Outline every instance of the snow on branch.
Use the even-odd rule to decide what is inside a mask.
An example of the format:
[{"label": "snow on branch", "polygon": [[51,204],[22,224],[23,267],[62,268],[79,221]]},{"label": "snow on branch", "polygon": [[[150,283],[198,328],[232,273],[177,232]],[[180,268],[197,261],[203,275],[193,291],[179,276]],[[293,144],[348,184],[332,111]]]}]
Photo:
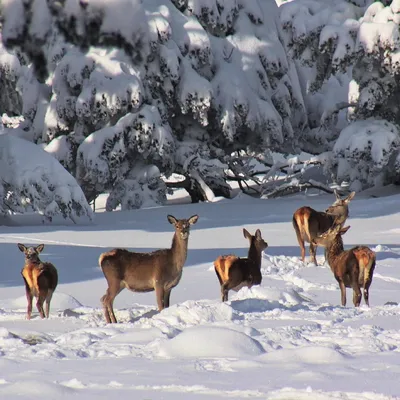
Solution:
[{"label": "snow on branch", "polygon": [[305,65],[317,65],[317,73],[310,87],[311,91],[315,92],[319,90],[324,82],[333,73],[344,72],[356,56],[356,38],[359,25],[358,19],[363,15],[364,6],[357,6],[345,0],[341,0],[333,2],[329,0],[297,0],[299,1],[284,3],[280,8],[280,16],[289,49],[293,52],[293,56],[298,59]]},{"label": "snow on branch", "polygon": [[11,116],[21,114],[22,102],[21,97],[16,88],[18,79],[21,73],[21,66],[17,56],[5,49],[2,42],[0,40],[0,111]]},{"label": "snow on branch", "polygon": [[350,125],[342,131],[333,149],[332,162],[337,172],[337,179],[350,182],[350,189],[358,191],[376,185],[381,185],[389,183],[399,172],[398,165],[394,162],[400,151],[400,133],[397,126],[386,121],[369,119],[364,121],[358,121]]},{"label": "snow on branch", "polygon": [[[114,190],[118,186],[118,198],[127,197],[126,191],[133,190],[136,186],[132,184],[121,186],[121,182],[127,179],[131,180],[141,174],[147,179],[154,180],[154,174],[148,174],[143,165],[155,165],[167,173],[171,173],[174,165],[174,155],[175,146],[169,126],[162,123],[160,115],[156,107],[145,105],[141,110],[135,113],[128,114],[120,119],[115,126],[104,128],[88,136],[78,148],[77,161],[77,179],[87,193],[96,194],[106,191]],[[159,185],[154,185],[150,181],[149,188]],[[126,204],[138,204],[138,202],[130,202]],[[158,191],[158,186],[153,189]],[[140,174],[136,168],[140,170]]]}]

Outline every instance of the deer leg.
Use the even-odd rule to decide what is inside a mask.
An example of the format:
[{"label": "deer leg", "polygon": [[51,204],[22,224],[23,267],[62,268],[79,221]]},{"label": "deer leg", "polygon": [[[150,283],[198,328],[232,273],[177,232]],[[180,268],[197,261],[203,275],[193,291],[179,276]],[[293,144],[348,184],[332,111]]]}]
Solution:
[{"label": "deer leg", "polygon": [[355,307],[359,307],[360,305],[362,296],[360,288],[358,284],[359,283],[355,283],[353,287],[353,303]]},{"label": "deer leg", "polygon": [[300,247],[301,253],[301,258],[304,263],[305,260],[305,253],[306,253],[304,240],[302,240],[302,239],[298,237],[298,242]]},{"label": "deer leg", "polygon": [[27,313],[26,317],[29,321],[31,319],[32,309],[32,303],[33,297],[31,291],[27,282],[24,277],[26,294],[27,302],[28,302],[27,309]]},{"label": "deer leg", "polygon": [[158,284],[157,284],[155,288],[158,310],[161,311],[165,308],[164,301],[165,291],[163,286]]},{"label": "deer leg", "polygon": [[168,289],[170,290],[165,290],[164,295],[164,300],[163,298],[164,304],[164,308],[168,308],[170,305],[170,298],[171,290],[173,289]]},{"label": "deer leg", "polygon": [[336,277],[337,281],[338,281],[341,293],[341,302],[342,306],[346,306],[346,288],[344,283],[342,279],[343,278]]},{"label": "deer leg", "polygon": [[46,313],[46,318],[49,318],[50,306],[51,298],[52,300],[53,291],[49,290],[49,291],[46,298],[46,310],[45,315]]},{"label": "deer leg", "polygon": [[46,293],[42,292],[44,291],[39,291],[39,295],[37,299],[36,306],[40,315],[40,316],[42,319],[45,318],[45,315],[43,307],[44,302],[46,297]]},{"label": "deer leg", "polygon": [[229,290],[228,286],[229,282],[225,282],[225,283],[221,285],[221,292],[222,302],[227,301],[228,301],[228,294]]},{"label": "deer leg", "polygon": [[215,267],[215,271],[220,284],[221,286],[223,283],[223,282],[219,273]]},{"label": "deer leg", "polygon": [[359,284],[359,267],[358,262],[355,262],[352,266],[351,270],[351,274],[353,293],[353,303],[355,307],[359,307],[361,302],[362,296],[362,295]]},{"label": "deer leg", "polygon": [[372,282],[372,278],[371,278],[364,282],[364,291],[363,289],[364,299],[366,304],[369,308],[369,288]]},{"label": "deer leg", "polygon": [[113,309],[113,302],[115,298],[119,293],[122,289],[116,286],[112,286],[107,289],[106,293],[101,299],[101,301],[103,305],[103,310],[105,318],[107,323],[117,323],[117,322]]},{"label": "deer leg", "polygon": [[316,255],[317,245],[314,244],[310,242],[310,247],[309,249],[311,258],[311,262],[315,262],[314,263],[317,267],[318,263],[317,265]]}]

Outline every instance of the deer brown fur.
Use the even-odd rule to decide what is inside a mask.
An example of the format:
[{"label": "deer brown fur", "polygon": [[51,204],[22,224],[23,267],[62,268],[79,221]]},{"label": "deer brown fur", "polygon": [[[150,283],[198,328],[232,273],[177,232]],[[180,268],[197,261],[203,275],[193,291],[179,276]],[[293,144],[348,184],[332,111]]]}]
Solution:
[{"label": "deer brown fur", "polygon": [[[20,243],[16,246],[25,254],[25,264],[21,271],[21,274],[25,283],[26,295],[28,303],[27,310],[27,319],[31,319],[32,309],[32,301],[34,296],[37,299],[36,306],[42,319],[49,316],[51,299],[58,283],[58,275],[57,270],[53,264],[48,262],[42,262],[39,257],[39,254],[44,250],[44,244],[41,244],[36,247],[27,247]],[[46,312],[44,312],[43,305],[46,301]]]},{"label": "deer brown fur", "polygon": [[173,237],[171,249],[162,249],[147,253],[132,252],[124,249],[115,249],[101,254],[99,258],[99,264],[107,281],[108,285],[106,293],[101,299],[103,306],[106,323],[117,322],[113,309],[113,302],[116,296],[125,288],[135,292],[149,292],[155,290],[156,294],[157,303],[159,311],[165,308],[169,307],[171,290],[179,283],[182,275],[182,270],[187,257],[187,249],[190,230],[190,226],[196,223],[198,219],[197,214],[187,219],[177,219],[169,214],[167,219],[175,228],[175,233]]},{"label": "deer brown fur", "polygon": [[341,302],[344,307],[346,304],[346,287],[353,287],[353,303],[357,308],[361,302],[361,287],[363,291],[365,303],[369,306],[369,289],[372,282],[373,274],[376,263],[376,255],[372,250],[365,246],[357,246],[348,250],[344,250],[342,237],[348,230],[350,226],[342,228],[340,224],[335,225],[326,232],[321,235],[314,238],[313,243],[327,247],[327,258],[331,269],[339,285],[341,292]]},{"label": "deer brown fur", "polygon": [[219,256],[214,262],[214,268],[221,286],[221,293],[222,301],[227,301],[229,290],[237,291],[245,286],[250,287],[254,285],[258,285],[262,282],[261,267],[261,252],[269,246],[262,238],[261,231],[257,229],[254,236],[249,233],[246,229],[243,229],[244,237],[248,239],[250,244],[247,258],[240,258],[234,255],[229,255]]},{"label": "deer brown fur", "polygon": [[303,263],[305,260],[305,242],[311,243],[309,249],[312,262],[317,265],[316,257],[317,245],[313,244],[312,239],[326,231],[332,226],[335,220],[343,226],[349,214],[348,209],[348,204],[355,197],[355,192],[350,193],[346,198],[341,199],[339,194],[335,190],[336,201],[324,212],[317,211],[310,207],[306,206],[297,209],[293,215],[292,223],[295,230],[297,239],[301,250],[301,256]]}]

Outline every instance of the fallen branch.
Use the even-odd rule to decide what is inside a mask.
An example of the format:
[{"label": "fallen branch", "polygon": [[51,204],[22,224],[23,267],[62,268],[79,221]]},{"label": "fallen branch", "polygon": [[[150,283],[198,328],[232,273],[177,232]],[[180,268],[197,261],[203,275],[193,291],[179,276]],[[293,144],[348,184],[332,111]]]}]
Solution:
[{"label": "fallen branch", "polygon": [[293,184],[293,182],[283,184],[277,188],[266,194],[264,193],[261,198],[275,198],[292,194],[301,192],[307,189],[312,188],[320,190],[330,194],[334,193],[333,189],[332,189],[325,185],[321,183],[316,181],[311,180],[306,182],[302,183]]}]

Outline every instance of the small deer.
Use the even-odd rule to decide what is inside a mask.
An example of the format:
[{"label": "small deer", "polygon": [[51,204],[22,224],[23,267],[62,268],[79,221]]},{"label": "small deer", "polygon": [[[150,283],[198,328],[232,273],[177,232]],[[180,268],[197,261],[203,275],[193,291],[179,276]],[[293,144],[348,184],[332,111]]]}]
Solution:
[{"label": "small deer", "polygon": [[[21,271],[21,273],[25,283],[26,295],[28,303],[27,310],[27,320],[31,319],[32,309],[32,301],[34,296],[37,300],[36,306],[42,319],[49,316],[51,299],[58,283],[58,275],[57,270],[53,264],[49,262],[42,262],[39,257],[39,254],[44,250],[44,244],[41,244],[36,247],[27,247],[21,243],[17,244],[20,251],[24,253],[25,257],[25,264]],[[46,312],[44,312],[43,305],[46,300]]]},{"label": "small deer", "polygon": [[167,219],[175,228],[175,233],[173,237],[171,248],[157,250],[153,252],[143,253],[133,252],[123,249],[115,249],[101,254],[99,258],[99,264],[106,279],[108,284],[107,292],[101,299],[103,306],[105,318],[107,323],[115,323],[117,322],[113,309],[113,303],[116,296],[125,288],[135,292],[149,292],[155,290],[158,308],[159,311],[169,307],[171,290],[178,285],[182,275],[182,270],[187,257],[187,249],[190,230],[190,226],[196,223],[198,219],[198,215],[194,215],[187,219],[176,219],[173,215],[168,215]]},{"label": "small deer", "polygon": [[346,306],[346,287],[353,287],[353,302],[356,307],[360,305],[362,297],[360,287],[362,287],[364,296],[365,303],[369,306],[369,288],[372,282],[373,274],[376,263],[376,255],[371,249],[365,246],[357,246],[348,250],[344,250],[342,237],[348,230],[351,226],[343,227],[336,223],[329,230],[313,239],[313,243],[317,245],[325,246],[327,250],[327,258],[331,269],[339,285],[341,292],[341,300],[342,306]]},{"label": "small deer", "polygon": [[257,229],[254,236],[249,233],[246,229],[243,229],[244,237],[248,239],[250,244],[247,258],[240,258],[234,255],[229,255],[219,256],[214,262],[214,268],[220,284],[222,301],[228,301],[228,294],[229,290],[239,291],[244,286],[250,287],[261,284],[262,279],[261,270],[261,252],[269,246],[263,239],[261,235],[261,231]]},{"label": "small deer", "polygon": [[355,197],[355,192],[351,192],[346,198],[342,199],[335,189],[336,201],[324,212],[320,212],[315,210],[310,207],[306,206],[297,209],[293,215],[292,223],[296,233],[297,238],[301,251],[301,256],[303,263],[305,260],[305,241],[311,244],[309,249],[312,262],[317,266],[316,256],[317,246],[313,243],[312,239],[326,231],[331,227],[336,219],[343,226],[349,214],[348,207],[349,203]]}]

